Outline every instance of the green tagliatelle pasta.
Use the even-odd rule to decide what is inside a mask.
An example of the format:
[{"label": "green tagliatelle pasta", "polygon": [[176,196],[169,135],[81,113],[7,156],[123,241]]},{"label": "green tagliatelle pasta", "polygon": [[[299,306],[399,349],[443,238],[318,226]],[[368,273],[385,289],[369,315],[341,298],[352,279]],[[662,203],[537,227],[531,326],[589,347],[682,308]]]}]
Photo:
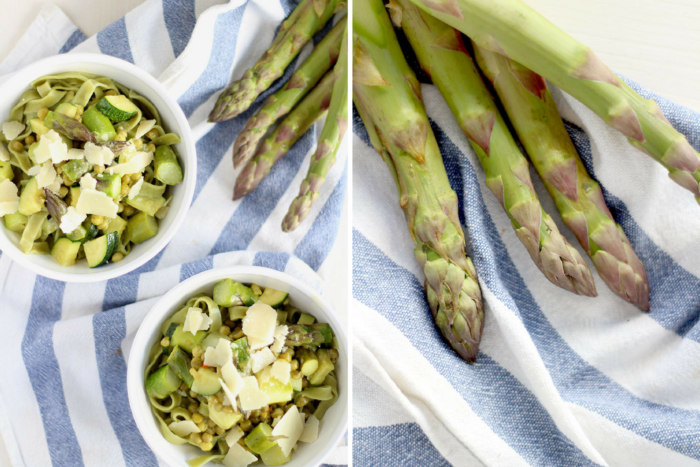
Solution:
[{"label": "green tagliatelle pasta", "polygon": [[[180,142],[179,136],[164,129],[158,109],[147,98],[107,77],[86,73],[68,72],[44,76],[33,81],[12,108],[0,134],[0,156],[9,155],[9,160],[0,160],[0,184],[4,184],[0,213],[7,228],[19,235],[20,250],[26,254],[50,254],[63,266],[71,266],[85,257],[90,268],[122,260],[132,252],[132,247],[157,235],[159,221],[167,215],[172,186],[181,183],[183,174],[174,146]],[[19,191],[19,199],[10,193]],[[79,200],[85,192],[85,201]]]}]

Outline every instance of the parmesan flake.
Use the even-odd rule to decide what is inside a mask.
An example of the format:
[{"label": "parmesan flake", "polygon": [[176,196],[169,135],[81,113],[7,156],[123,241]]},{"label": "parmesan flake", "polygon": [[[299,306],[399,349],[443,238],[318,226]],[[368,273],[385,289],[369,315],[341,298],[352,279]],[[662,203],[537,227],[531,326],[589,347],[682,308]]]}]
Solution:
[{"label": "parmesan flake", "polygon": [[35,176],[38,188],[42,188],[47,187],[54,183],[55,179],[57,175],[53,165],[53,161],[46,161],[41,167],[39,173]]},{"label": "parmesan flake", "polygon": [[208,347],[205,352],[203,364],[209,367],[222,367],[233,360],[233,355],[229,340],[220,337],[216,347]]},{"label": "parmesan flake", "polygon": [[202,313],[202,309],[195,307],[190,307],[188,310],[185,321],[183,325],[183,331],[195,334],[199,331],[205,331],[209,329],[209,327],[213,321],[208,315]]},{"label": "parmesan flake", "polygon": [[200,433],[201,431],[193,421],[189,420],[183,420],[170,423],[168,427],[174,434],[182,438],[186,438],[193,433]]},{"label": "parmesan flake", "polygon": [[97,181],[91,174],[87,173],[81,177],[80,181],[80,185],[81,189],[86,190],[90,189],[91,190],[96,190],[97,182]]},{"label": "parmesan flake", "polygon": [[292,449],[296,444],[304,429],[304,424],[301,420],[297,406],[293,405],[285,414],[272,431],[273,436],[280,436],[277,442],[282,451],[285,456],[289,456]]},{"label": "parmesan flake", "polygon": [[66,234],[71,233],[80,226],[87,216],[84,214],[79,214],[73,206],[69,206],[65,214],[61,218],[60,229]]},{"label": "parmesan flake", "polygon": [[269,404],[269,398],[267,394],[259,389],[258,383],[255,376],[250,376],[243,378],[244,386],[238,396],[240,404],[242,410],[246,411],[257,410]]},{"label": "parmesan flake", "polygon": [[117,204],[108,196],[104,193],[93,189],[81,189],[81,193],[76,207],[77,211],[82,214],[95,214],[112,219],[116,217],[118,208]]},{"label": "parmesan flake", "polygon": [[110,175],[115,173],[121,175],[137,173],[142,173],[145,169],[153,160],[153,152],[137,152],[126,162],[109,167],[107,171]]},{"label": "parmesan flake", "polygon": [[114,154],[108,147],[104,146],[98,146],[93,143],[85,143],[84,151],[84,155],[90,164],[107,166],[111,165],[114,159]]},{"label": "parmesan flake", "polygon": [[0,143],[0,162],[6,162],[10,160],[10,154],[4,144]]},{"label": "parmesan flake", "polygon": [[130,199],[134,199],[139,193],[144,182],[144,178],[142,176],[130,189],[128,194],[128,198]]},{"label": "parmesan flake", "polygon": [[229,467],[246,467],[258,460],[258,458],[250,452],[238,444],[236,443],[231,445],[227,454],[221,461],[224,466]]},{"label": "parmesan flake", "polygon": [[25,125],[17,121],[8,121],[3,123],[2,128],[3,133],[7,141],[11,141],[17,138],[25,129]]},{"label": "parmesan flake", "polygon": [[256,350],[268,346],[274,342],[274,334],[277,324],[277,313],[273,307],[259,301],[247,309],[245,317],[242,319],[243,324],[242,329],[245,335],[249,337],[249,341],[252,350]]},{"label": "parmesan flake", "polygon": [[274,362],[276,358],[269,348],[266,347],[254,353],[251,356],[251,369],[253,373],[256,373],[263,369]]},{"label": "parmesan flake", "polygon": [[10,179],[5,179],[0,184],[0,217],[9,214],[17,212],[19,205],[19,197],[17,194],[18,188]]},{"label": "parmesan flake", "polygon": [[135,132],[134,138],[136,139],[140,138],[150,131],[154,127],[156,123],[156,119],[148,120],[142,119],[139,124]]},{"label": "parmesan flake", "polygon": [[54,130],[50,130],[45,134],[43,135],[39,143],[34,151],[34,158],[36,163],[41,164],[49,160],[53,160],[53,163],[58,163],[66,159],[68,152],[67,146],[63,141],[58,133]]}]

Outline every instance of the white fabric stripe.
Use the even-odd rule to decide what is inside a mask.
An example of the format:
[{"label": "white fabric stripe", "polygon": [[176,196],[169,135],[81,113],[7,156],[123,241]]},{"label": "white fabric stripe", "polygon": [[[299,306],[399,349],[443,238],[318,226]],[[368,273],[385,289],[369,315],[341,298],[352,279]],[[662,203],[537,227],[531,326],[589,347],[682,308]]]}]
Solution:
[{"label": "white fabric stripe", "polygon": [[70,51],[70,53],[97,53],[97,54],[101,53],[97,40],[97,35],[94,35],[83,42]]},{"label": "white fabric stripe", "polygon": [[125,22],[131,51],[135,65],[157,78],[175,59],[170,40],[163,15],[163,2],[145,2],[125,16]]},{"label": "white fabric stripe", "polygon": [[[357,351],[354,356],[355,360],[353,367],[353,405],[352,420],[353,429],[386,426],[416,422],[390,394],[363,372],[358,364],[366,353]],[[357,349],[361,348],[361,344],[353,344]]]},{"label": "white fabric stripe", "polygon": [[[691,410],[700,410],[700,401],[696,398],[700,390],[700,381],[686,370],[700,359],[700,344],[666,329],[646,314],[615,296],[599,278],[592,264],[588,263],[597,282],[598,296],[596,306],[592,306],[591,299],[567,293],[552,285],[536,267],[520,242],[515,238],[515,244],[507,241],[508,251],[527,287],[552,325],[572,349],[586,361],[632,393],[648,401]],[[452,141],[467,142],[438,92],[433,86],[424,86],[425,99],[431,103],[428,109],[430,115]],[[499,204],[483,183],[483,171],[478,172],[484,198],[491,201],[490,210],[495,221],[494,209],[498,215],[497,229],[511,232],[510,223]],[[466,152],[473,164],[479,163],[470,147]],[[584,255],[575,239],[569,239],[571,243]],[[540,197],[543,201],[549,198],[546,194]],[[559,214],[554,207],[551,215]],[[530,359],[520,358],[521,364]]]},{"label": "white fabric stripe", "polygon": [[164,295],[180,282],[180,266],[173,266],[173,267],[161,269],[140,275],[139,280],[137,298],[137,303],[147,299]]},{"label": "white fabric stripe", "polygon": [[95,314],[102,311],[102,304],[104,297],[107,282],[99,282],[95,283],[66,283],[62,309],[62,320],[67,320]]},{"label": "white fabric stripe", "polygon": [[[4,374],[13,376],[0,378],[0,395],[8,419],[1,425],[11,427],[17,444],[13,447],[8,445],[12,442],[12,436],[6,436],[3,432],[3,439],[10,452],[18,450],[22,453],[26,466],[49,466],[51,462],[40,412],[22,357],[21,346],[31,307],[32,293],[36,277],[33,273],[13,262],[12,268],[7,278],[1,301],[4,313],[12,313],[13,319],[6,320],[0,328],[0,340],[3,344],[5,363]],[[14,401],[22,401],[21,405]]]},{"label": "white fabric stripe", "polygon": [[[700,251],[697,247],[697,233],[700,229],[700,218],[697,214],[697,204],[690,193],[669,180],[666,170],[651,158],[631,147],[621,134],[603,124],[602,120],[591,111],[570,96],[554,88],[553,93],[563,117],[583,127],[590,137],[596,176],[611,193],[625,202],[632,216],[648,236],[680,265],[700,278]],[[640,190],[640,184],[633,181],[642,181],[644,188]],[[624,174],[625,183],[621,180],[620,174]]]},{"label": "white fabric stripe", "polygon": [[[359,361],[359,356],[364,352],[371,356],[375,362],[370,374],[384,373],[397,389],[390,392],[418,422],[433,443],[442,454],[450,451],[454,446],[448,446],[426,422],[423,413],[426,409],[435,414],[445,427],[451,433],[478,458],[488,465],[505,465],[514,467],[529,465],[512,448],[493,432],[452,387],[402,334],[380,314],[354,299],[352,305],[354,321],[362,323],[372,323],[372,326],[363,326],[363,333],[356,333],[353,343],[354,360]],[[430,397],[435,394],[440,394],[440,398]],[[422,378],[414,378],[419,373]]]},{"label": "white fabric stripe", "polygon": [[220,5],[226,3],[226,0],[195,0],[195,15],[199,20],[200,15],[209,8],[210,8],[216,5]]},{"label": "white fabric stripe", "polygon": [[247,265],[251,265],[253,264],[256,252],[252,251],[241,251],[237,252],[232,252],[220,254],[213,257],[213,267],[218,268],[236,264]]},{"label": "white fabric stripe", "polygon": [[155,297],[150,299],[134,303],[125,307],[126,335],[125,339],[123,339],[121,349],[126,363],[128,363],[131,347],[138,328],[146,315],[161,297]]},{"label": "white fabric stripe", "polygon": [[4,447],[6,454],[13,467],[25,467],[25,466],[17,441],[4,406],[4,402],[0,396],[0,446]]},{"label": "white fabric stripe", "polygon": [[619,467],[657,467],[662,466],[685,467],[700,467],[700,461],[685,456],[649,440],[619,426],[602,416],[574,404],[570,404],[571,411],[577,418],[591,441],[599,450],[610,466]]},{"label": "white fabric stripe", "polygon": [[61,375],[63,391],[72,425],[86,465],[98,465],[105,459],[109,459],[116,465],[125,465],[119,441],[114,432],[102,398],[93,396],[102,393],[93,335],[93,326],[92,315],[81,318],[60,320],[54,327],[53,344]]},{"label": "white fabric stripe", "polygon": [[[343,465],[348,464],[350,458],[351,452],[350,448],[346,445],[347,446],[338,446],[330,452],[327,455],[322,461],[323,464],[338,465]],[[322,425],[321,427],[318,429],[322,429]]]},{"label": "white fabric stripe", "polygon": [[[54,5],[47,4],[42,6],[37,17],[6,58],[0,65],[0,75],[16,71],[38,60],[58,53],[64,44],[76,30],[75,26],[66,16],[61,9]],[[5,14],[12,14],[8,6],[3,8]],[[36,31],[42,31],[41,38],[37,38]],[[42,44],[41,48],[36,46],[38,39]]]}]

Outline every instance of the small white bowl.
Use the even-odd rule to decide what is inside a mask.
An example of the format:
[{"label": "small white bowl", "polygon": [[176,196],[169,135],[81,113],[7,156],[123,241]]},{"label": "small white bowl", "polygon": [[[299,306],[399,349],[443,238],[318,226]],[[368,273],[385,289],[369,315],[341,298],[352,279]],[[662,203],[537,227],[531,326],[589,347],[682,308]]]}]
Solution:
[{"label": "small white bowl", "polygon": [[211,294],[215,285],[219,280],[227,278],[246,284],[255,283],[263,287],[269,287],[288,292],[292,305],[315,316],[319,322],[330,323],[339,345],[339,364],[336,368],[339,388],[339,399],[328,411],[321,422],[318,440],[313,443],[300,443],[287,467],[317,467],[338,442],[346,431],[348,415],[348,348],[345,333],[330,304],[306,285],[294,278],[278,271],[255,266],[233,266],[211,270],[197,275],[178,285],[160,299],[149,312],[139,328],[130,350],[127,373],[127,387],[130,406],[137,426],[144,439],[157,456],[172,467],[188,467],[186,461],[203,454],[200,450],[188,444],[177,446],[166,441],[161,434],[144,387],[145,381],[144,374],[150,350],[160,338],[160,330],[162,323],[183,306],[188,299],[199,293]]},{"label": "small white bowl", "polygon": [[107,264],[91,270],[84,260],[71,267],[60,266],[50,255],[26,255],[19,250],[19,234],[9,231],[0,222],[0,249],[15,261],[40,275],[53,279],[69,282],[93,282],[106,280],[123,275],[141,266],[158,254],[173,237],[183,222],[192,200],[196,183],[196,168],[197,162],[195,144],[187,119],[176,101],[160,83],[149,74],[130,63],[110,56],[97,54],[63,54],[40,60],[13,74],[0,88],[0,122],[6,121],[12,107],[33,80],[45,75],[67,72],[86,72],[108,77],[151,100],[160,114],[166,129],[179,135],[182,142],[174,146],[180,156],[184,178],[180,184],[172,188],[173,197],[168,215],[159,222],[159,231],[156,236],[139,245],[134,245],[131,253],[120,262]]}]

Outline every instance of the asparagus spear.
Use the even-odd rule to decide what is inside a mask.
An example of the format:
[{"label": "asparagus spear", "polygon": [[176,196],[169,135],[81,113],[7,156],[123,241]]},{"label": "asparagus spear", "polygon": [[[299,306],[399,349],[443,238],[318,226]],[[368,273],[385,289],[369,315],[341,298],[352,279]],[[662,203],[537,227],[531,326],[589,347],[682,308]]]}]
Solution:
[{"label": "asparagus spear", "polygon": [[583,247],[591,257],[601,277],[611,290],[625,300],[645,310],[649,310],[649,286],[645,268],[632,249],[621,227],[615,223],[605,203],[600,185],[589,175],[582,162],[559,114],[557,106],[543,78],[521,65],[501,55],[475,47],[475,55],[480,68],[493,85],[519,137],[558,208],[564,221],[575,234]]},{"label": "asparagus spear", "polygon": [[246,71],[240,80],[235,82],[221,94],[209,117],[209,122],[218,122],[227,120],[235,117],[249,108],[253,101],[277,79],[281,76],[286,68],[308,42],[327,22],[341,4],[341,0],[303,0],[283,23],[275,39],[272,44],[254,66]]},{"label": "asparagus spear", "polygon": [[319,119],[327,112],[335,79],[334,72],[329,72],[321,81],[282,122],[276,129],[262,144],[253,159],[248,162],[239,175],[234,186],[234,200],[238,200],[254,190],[262,180],[270,171],[275,163],[288,152],[298,139]]},{"label": "asparagus spear", "polygon": [[234,142],[233,155],[234,168],[237,168],[246,162],[255,154],[258,143],[265,135],[269,127],[276,121],[291,111],[314,87],[324,75],[337,61],[342,38],[347,18],[343,17],[316,47],[308,58],[291,77],[282,89],[268,98],[263,106],[247,123]]},{"label": "asparagus spear", "polygon": [[304,345],[319,346],[323,344],[331,344],[333,339],[333,334],[329,325],[325,323],[315,323],[317,324],[305,325],[292,325],[288,326],[288,333],[286,337],[286,346],[300,346]]},{"label": "asparagus spear", "polygon": [[335,78],[328,114],[320,135],[316,153],[312,156],[307,176],[302,182],[298,196],[292,202],[288,212],[282,222],[282,231],[289,232],[294,230],[307,216],[313,204],[318,197],[320,188],[323,183],[328,172],[336,160],[336,153],[341,144],[348,125],[348,81],[347,77],[348,63],[347,40],[347,25],[343,37],[340,54],[333,71]]},{"label": "asparagus spear", "polygon": [[424,272],[426,279],[424,284],[429,305],[439,331],[458,354],[469,362],[475,361],[484,324],[484,311],[475,269],[465,252],[465,240],[458,214],[458,198],[450,186],[440,152],[421,99],[420,85],[404,58],[382,0],[354,0],[353,80],[354,100],[374,147],[382,156],[394,178],[410,233],[416,245],[414,253]]},{"label": "asparagus spear", "polygon": [[394,21],[402,27],[415,52],[421,66],[431,77],[434,83],[443,95],[461,128],[468,138],[486,173],[486,184],[503,206],[509,217],[516,234],[526,247],[534,262],[551,282],[574,293],[590,296],[596,296],[594,281],[584,260],[575,248],[568,244],[551,218],[542,208],[531,181],[528,162],[519,149],[468,52],[459,32],[425,13],[407,0],[396,0],[390,4]]},{"label": "asparagus spear", "polygon": [[409,0],[428,13],[468,35],[479,47],[505,55],[532,70],[570,94],[592,110],[608,124],[626,136],[632,145],[651,156],[668,170],[671,179],[694,194],[700,204],[700,156],[682,135],[673,128],[653,100],[644,99],[622,81],[594,55],[591,50],[571,37],[519,0]]}]

